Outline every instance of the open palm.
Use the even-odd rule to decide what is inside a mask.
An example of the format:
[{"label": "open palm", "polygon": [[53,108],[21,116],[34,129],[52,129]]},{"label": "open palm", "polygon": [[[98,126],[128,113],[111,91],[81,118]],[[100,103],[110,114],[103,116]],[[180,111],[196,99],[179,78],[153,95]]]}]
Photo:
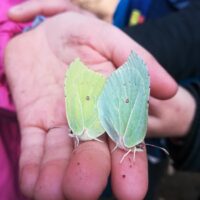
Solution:
[{"label": "open palm", "polygon": [[83,16],[79,14],[69,12],[57,16],[47,20],[36,29],[21,35],[12,40],[8,46],[5,58],[6,66],[6,72],[15,104],[20,125],[22,138],[21,145],[20,168],[20,177],[21,189],[26,196],[36,199],[48,200],[77,199],[86,200],[98,199],[106,185],[111,170],[112,176],[112,185],[113,191],[118,199],[142,199],[146,193],[147,185],[147,165],[145,153],[140,153],[136,158],[136,162],[132,163],[131,155],[126,158],[121,165],[120,160],[124,152],[120,150],[110,154],[110,150],[113,146],[112,142],[107,142],[104,137],[105,143],[94,141],[82,142],[74,151],[72,139],[68,135],[69,131],[65,114],[64,95],[64,78],[65,72],[70,62],[79,56],[83,62],[94,70],[102,73],[106,75],[110,74],[115,68],[123,63],[132,49],[142,56],[148,65],[151,78],[152,95],[161,98],[167,98],[173,95],[176,90],[176,85],[173,81],[152,57],[149,53],[117,29],[107,24],[96,19]]}]

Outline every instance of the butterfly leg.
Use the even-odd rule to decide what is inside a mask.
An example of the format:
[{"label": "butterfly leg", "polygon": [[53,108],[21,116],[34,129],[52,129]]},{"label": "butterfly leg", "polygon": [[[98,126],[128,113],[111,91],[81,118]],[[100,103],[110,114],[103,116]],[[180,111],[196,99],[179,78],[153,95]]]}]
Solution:
[{"label": "butterfly leg", "polygon": [[121,164],[123,161],[128,155],[132,150],[131,149],[129,150],[125,153],[120,161]]},{"label": "butterfly leg", "polygon": [[97,138],[91,138],[91,139],[99,142],[103,143],[105,142]]},{"label": "butterfly leg", "polygon": [[79,144],[79,140],[78,136],[73,137],[75,138],[74,143],[75,143],[74,147],[75,145],[75,148],[77,148]]},{"label": "butterfly leg", "polygon": [[112,154],[118,147],[118,144],[115,145],[115,146],[111,151]]},{"label": "butterfly leg", "polygon": [[79,139],[78,136],[77,136],[73,134],[69,133],[68,135],[70,135],[68,136],[74,139],[74,146],[75,148],[78,147],[79,143]]},{"label": "butterfly leg", "polygon": [[133,162],[135,162],[136,158],[135,160],[136,156],[137,148],[136,146],[134,147],[133,148]]}]

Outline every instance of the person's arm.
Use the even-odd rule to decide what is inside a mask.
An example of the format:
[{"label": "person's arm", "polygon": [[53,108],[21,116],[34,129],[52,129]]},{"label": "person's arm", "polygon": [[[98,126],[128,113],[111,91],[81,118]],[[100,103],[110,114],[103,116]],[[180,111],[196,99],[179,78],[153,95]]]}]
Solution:
[{"label": "person's arm", "polygon": [[[186,9],[163,18],[155,20],[150,20],[141,25],[126,28],[125,32],[150,51],[168,72],[178,81],[194,78],[192,81],[188,81],[181,85],[187,90],[181,99],[173,98],[171,105],[166,102],[161,102],[156,105],[161,115],[155,117],[160,118],[159,127],[157,125],[150,123],[154,130],[150,130],[149,135],[159,137],[166,136],[174,138],[175,137],[181,137],[182,133],[182,139],[176,140],[169,140],[170,153],[174,161],[174,166],[179,169],[196,171],[200,169],[200,163],[198,157],[200,157],[200,139],[199,135],[200,127],[200,102],[200,80],[194,77],[200,77],[200,59],[199,55],[200,49],[200,3],[195,3]],[[179,107],[178,110],[182,112],[180,116],[174,107]],[[186,126],[187,131],[182,131]],[[162,110],[163,106],[167,107]],[[167,127],[164,128],[165,123]],[[188,91],[190,95],[187,95]],[[185,98],[185,94],[188,98]],[[193,110],[195,104],[195,110]]]},{"label": "person's arm", "polygon": [[200,171],[200,160],[198,159],[200,156],[200,80],[195,79],[185,82],[184,87],[179,87],[178,91],[176,95],[170,99],[165,101],[161,101],[153,98],[150,99],[150,106],[148,130],[148,137],[164,137],[168,138],[168,146],[170,155],[174,162],[173,163],[176,169],[186,170],[191,171]]},{"label": "person's arm", "polygon": [[155,20],[150,20],[141,25],[125,28],[124,31],[136,41],[150,51],[160,63],[177,81],[181,80],[185,78],[190,78],[200,74],[200,66],[199,68],[200,59],[199,55],[200,49],[200,3],[196,2],[186,9],[169,15],[165,17]]},{"label": "person's arm", "polygon": [[[196,105],[196,108],[192,122],[190,125],[189,129],[187,132],[186,136],[177,140],[169,140],[169,147],[170,153],[174,161],[174,165],[177,169],[193,171],[200,171],[200,159],[199,161],[200,153],[200,80],[196,79],[189,81],[185,84],[184,85],[185,89],[194,97]],[[187,105],[190,107],[191,109],[191,105]],[[187,115],[188,113],[184,114]],[[181,116],[176,116],[179,117]]]},{"label": "person's arm", "polygon": [[173,160],[174,167],[177,169],[192,171],[200,171],[200,160],[198,159],[200,156],[200,80],[193,80],[186,83],[184,87],[179,87],[177,94],[172,98],[166,101],[162,101],[151,98],[150,101],[150,106],[148,130],[148,137],[163,137],[168,138],[167,140],[168,148],[170,155]]}]

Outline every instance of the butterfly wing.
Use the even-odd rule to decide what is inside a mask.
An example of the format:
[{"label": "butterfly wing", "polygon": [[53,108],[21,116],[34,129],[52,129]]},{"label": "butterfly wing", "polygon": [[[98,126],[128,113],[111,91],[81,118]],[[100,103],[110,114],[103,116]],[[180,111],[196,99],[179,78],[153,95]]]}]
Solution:
[{"label": "butterfly wing", "polygon": [[100,120],[104,128],[110,137],[119,147],[124,148],[130,148],[142,142],[145,136],[147,127],[148,108],[149,90],[149,76],[146,67],[144,63],[135,53],[131,53],[126,63],[115,71],[111,75],[107,80],[102,93],[99,98],[98,103],[98,107]]},{"label": "butterfly wing", "polygon": [[97,101],[100,94],[103,88],[105,81],[105,77],[89,69],[78,59],[71,63],[67,71],[65,81],[65,93],[66,113],[69,125],[74,135],[78,136],[82,140],[87,140],[94,139],[104,133],[104,130],[100,123],[98,115],[97,105]]}]

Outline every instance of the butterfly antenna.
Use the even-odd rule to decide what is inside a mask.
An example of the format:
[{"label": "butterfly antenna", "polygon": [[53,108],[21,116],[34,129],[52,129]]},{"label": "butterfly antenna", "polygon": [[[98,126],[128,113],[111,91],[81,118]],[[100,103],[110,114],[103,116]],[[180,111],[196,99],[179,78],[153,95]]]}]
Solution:
[{"label": "butterfly antenna", "polygon": [[91,138],[94,140],[99,142],[103,143],[105,142],[97,138]]},{"label": "butterfly antenna", "polygon": [[144,144],[147,146],[154,147],[161,150],[166,154],[169,155],[169,153],[166,149],[159,146],[147,143]]}]

